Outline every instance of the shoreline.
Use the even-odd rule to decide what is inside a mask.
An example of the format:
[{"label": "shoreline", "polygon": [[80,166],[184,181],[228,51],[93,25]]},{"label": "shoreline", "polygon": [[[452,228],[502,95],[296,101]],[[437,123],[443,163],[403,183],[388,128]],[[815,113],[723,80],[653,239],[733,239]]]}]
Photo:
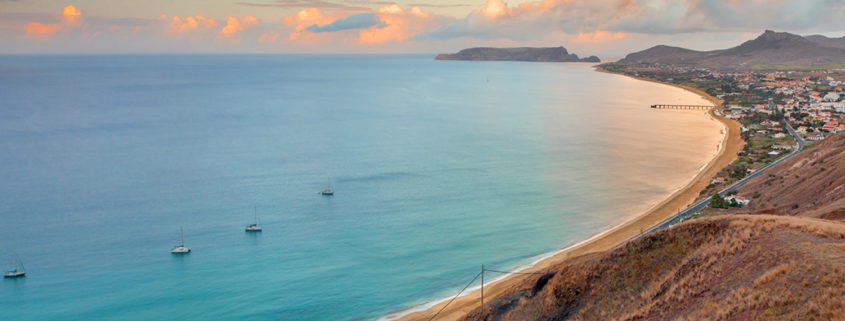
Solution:
[{"label": "shoreline", "polygon": [[[737,122],[718,116],[710,109],[710,117],[721,124],[724,132],[719,151],[696,174],[689,182],[643,212],[618,225],[603,231],[573,245],[541,256],[528,266],[518,268],[519,271],[536,272],[544,271],[572,258],[593,253],[606,251],[626,242],[643,231],[659,223],[675,214],[677,208],[685,208],[696,201],[700,193],[717,173],[735,160],[744,143],[740,136],[740,128]],[[437,320],[458,320],[477,307],[481,295],[476,287],[460,296],[438,315]],[[429,320],[452,296],[394,313],[381,318],[380,320],[393,320],[408,321]],[[485,284],[485,300],[493,300],[513,287],[518,285],[522,279],[511,275],[501,277]],[[611,72],[596,66],[595,71],[676,87],[698,95],[716,105],[721,105],[722,101],[696,88],[649,79]]]}]

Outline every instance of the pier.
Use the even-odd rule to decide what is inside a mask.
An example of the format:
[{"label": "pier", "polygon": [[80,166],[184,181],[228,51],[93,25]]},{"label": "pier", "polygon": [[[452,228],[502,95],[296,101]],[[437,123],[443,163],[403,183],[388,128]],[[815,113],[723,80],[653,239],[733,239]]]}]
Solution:
[{"label": "pier", "polygon": [[659,104],[658,104],[651,105],[651,108],[658,109],[694,109],[707,110],[711,109],[716,108],[716,106],[698,105],[675,105]]}]

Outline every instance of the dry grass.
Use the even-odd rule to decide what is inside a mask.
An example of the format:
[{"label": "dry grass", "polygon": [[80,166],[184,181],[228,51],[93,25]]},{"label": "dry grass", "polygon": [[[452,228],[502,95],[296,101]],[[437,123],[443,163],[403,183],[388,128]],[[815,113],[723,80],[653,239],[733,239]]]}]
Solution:
[{"label": "dry grass", "polygon": [[803,218],[742,215],[709,217],[685,223],[635,242],[616,250],[563,265],[544,287],[533,293],[534,279],[529,279],[511,295],[490,304],[484,312],[476,311],[467,315],[469,320],[762,320],[845,320],[845,223]]}]

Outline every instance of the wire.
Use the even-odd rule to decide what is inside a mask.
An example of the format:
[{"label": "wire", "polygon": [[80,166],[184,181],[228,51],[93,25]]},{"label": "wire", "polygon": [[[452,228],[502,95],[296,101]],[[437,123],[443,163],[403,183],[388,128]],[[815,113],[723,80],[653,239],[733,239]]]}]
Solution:
[{"label": "wire", "polygon": [[481,272],[480,272],[475,275],[475,277],[460,291],[445,305],[435,314],[427,321],[429,321],[433,320],[447,307],[463,292],[483,273]]}]

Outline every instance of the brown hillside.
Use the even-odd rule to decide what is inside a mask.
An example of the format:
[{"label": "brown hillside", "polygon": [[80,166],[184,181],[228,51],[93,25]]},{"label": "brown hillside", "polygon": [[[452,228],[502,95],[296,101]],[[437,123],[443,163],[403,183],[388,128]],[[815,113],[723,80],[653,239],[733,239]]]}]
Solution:
[{"label": "brown hillside", "polygon": [[769,170],[767,174],[756,177],[738,191],[738,195],[751,199],[751,203],[746,207],[737,211],[745,213],[760,213],[786,215],[796,215],[832,219],[845,219],[845,133],[831,136],[816,146]]},{"label": "brown hillside", "polygon": [[845,224],[817,219],[762,215],[739,215],[711,217],[690,221],[633,242],[609,252],[585,256],[570,260],[550,269],[545,275],[530,276],[503,296],[466,316],[465,320],[845,320]]}]

